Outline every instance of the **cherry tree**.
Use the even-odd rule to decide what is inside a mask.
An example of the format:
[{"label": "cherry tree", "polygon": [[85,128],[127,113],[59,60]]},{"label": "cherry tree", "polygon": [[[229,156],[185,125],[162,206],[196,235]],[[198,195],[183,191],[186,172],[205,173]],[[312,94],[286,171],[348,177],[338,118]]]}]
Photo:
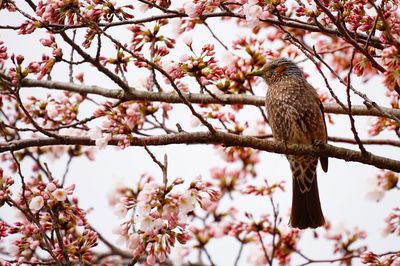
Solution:
[{"label": "cherry tree", "polygon": [[[400,165],[396,155],[400,146],[400,14],[397,0],[297,1],[273,0],[147,0],[125,1],[89,0],[1,0],[0,5],[0,157],[0,260],[2,265],[281,265],[324,263],[382,265],[400,265],[400,245],[389,244],[375,251],[368,232],[382,231],[381,241],[400,243],[400,215],[398,174]],[[368,213],[381,224],[371,223],[369,228],[339,226],[334,215],[326,217],[327,225],[316,230],[300,230],[288,227],[288,208],[282,200],[290,197],[291,177],[284,158],[276,157],[286,170],[269,162],[269,154],[307,155],[331,157],[330,172],[332,176],[346,173],[349,184],[367,184],[365,177],[349,174],[354,169],[368,169],[372,178],[369,191],[360,186],[350,188],[361,191],[370,199],[381,204],[388,197],[391,211]],[[303,69],[309,82],[316,88],[322,102],[328,127],[329,145],[286,145],[274,141],[264,109],[266,86],[261,79],[247,75],[277,56],[290,58]],[[129,183],[115,184],[108,199],[110,206],[99,204],[98,184],[92,184],[90,209],[81,206],[80,181],[71,175],[88,168],[94,176],[117,161],[131,162],[126,156],[140,153],[138,164],[145,160],[151,161],[151,170],[135,174]],[[101,212],[111,207],[119,222],[100,231],[96,227],[98,221],[90,219],[91,212]],[[336,204],[347,182],[332,182],[335,197],[322,198],[322,207]],[[181,152],[173,144],[189,144],[180,160],[173,160],[175,153]],[[98,153],[110,154],[107,165],[96,163]],[[214,151],[212,161],[198,151],[198,146]],[[307,242],[315,241],[325,253],[307,247]],[[178,171],[185,166],[191,168],[191,174],[185,177]],[[208,168],[204,171],[198,168],[202,161]],[[327,182],[320,172],[320,184]],[[259,212],[248,206],[255,204]]]}]

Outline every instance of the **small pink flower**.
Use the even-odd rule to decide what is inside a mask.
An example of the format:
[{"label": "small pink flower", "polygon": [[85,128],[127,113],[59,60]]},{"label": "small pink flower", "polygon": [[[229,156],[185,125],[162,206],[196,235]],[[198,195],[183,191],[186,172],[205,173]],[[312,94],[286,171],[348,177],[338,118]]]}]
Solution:
[{"label": "small pink flower", "polygon": [[154,229],[153,218],[152,220],[151,216],[148,216],[144,217],[141,221],[140,226],[140,230],[141,230],[147,233],[152,231]]},{"label": "small pink flower", "polygon": [[39,211],[44,205],[44,200],[42,196],[35,196],[35,197],[31,199],[29,206],[30,209],[35,212]]},{"label": "small pink flower", "polygon": [[18,65],[21,65],[24,60],[24,56],[22,55],[17,55],[16,60]]},{"label": "small pink flower", "polygon": [[260,16],[262,15],[263,11],[262,7],[258,5],[257,5],[256,1],[255,3],[249,1],[249,3],[243,5],[243,13],[245,16],[247,21],[252,22],[258,21]]},{"label": "small pink flower", "polygon": [[40,72],[41,68],[40,70],[40,64],[37,62],[31,62],[28,66],[28,70],[32,73],[36,73]]},{"label": "small pink flower", "polygon": [[181,196],[181,197],[179,201],[179,207],[180,211],[186,214],[187,213],[193,210],[194,210],[197,199],[196,194],[191,189]]},{"label": "small pink flower", "polygon": [[97,147],[98,146],[100,150],[104,149],[108,144],[108,142],[112,139],[111,134],[106,134],[103,138],[97,139],[95,143]]},{"label": "small pink flower", "polygon": [[183,36],[182,39],[185,44],[190,47],[192,46],[193,40],[191,35],[187,34]]},{"label": "small pink flower", "polygon": [[124,218],[126,216],[127,212],[127,210],[123,204],[118,204],[115,206],[114,213],[115,214],[120,218]]},{"label": "small pink flower", "polygon": [[135,233],[130,235],[128,241],[127,240],[127,245],[128,249],[134,250],[140,243],[140,238],[139,234]]},{"label": "small pink flower", "polygon": [[183,7],[185,11],[186,14],[191,18],[195,18],[199,16],[200,16],[204,9],[202,4],[200,3],[193,3],[192,1],[188,1],[184,3]]},{"label": "small pink flower", "polygon": [[96,139],[102,138],[103,134],[102,133],[102,129],[100,127],[96,127],[90,130],[89,131],[89,138],[93,140],[98,140]]},{"label": "small pink flower", "polygon": [[48,183],[46,187],[46,190],[50,192],[50,193],[56,190],[57,188],[55,184],[51,182],[52,183]]},{"label": "small pink flower", "polygon": [[56,106],[54,104],[48,103],[46,107],[47,113],[50,119],[54,119],[59,115],[59,111],[58,111]]},{"label": "small pink flower", "polygon": [[59,188],[52,192],[52,196],[58,201],[65,201],[67,197],[67,191],[66,193],[65,189]]},{"label": "small pink flower", "polygon": [[366,251],[362,253],[360,257],[362,263],[365,264],[370,263],[374,263],[378,262],[377,257],[377,255],[370,251]]},{"label": "small pink flower", "polygon": [[139,217],[148,215],[150,213],[151,209],[151,208],[150,204],[149,204],[145,202],[142,201],[140,202],[136,205],[136,212]]},{"label": "small pink flower", "polygon": [[43,46],[49,47],[55,42],[49,39],[45,39],[43,38],[41,39],[40,40],[40,41]]},{"label": "small pink flower", "polygon": [[76,78],[79,82],[83,83],[84,81],[84,74],[85,73],[81,72],[79,73],[76,75],[75,76],[75,80]]},{"label": "small pink flower", "polygon": [[54,50],[52,54],[54,54],[52,55],[59,58],[62,57],[63,53],[61,48],[58,48]]},{"label": "small pink flower", "polygon": [[154,265],[156,261],[156,257],[155,257],[154,253],[152,253],[148,255],[146,261],[148,265]]}]

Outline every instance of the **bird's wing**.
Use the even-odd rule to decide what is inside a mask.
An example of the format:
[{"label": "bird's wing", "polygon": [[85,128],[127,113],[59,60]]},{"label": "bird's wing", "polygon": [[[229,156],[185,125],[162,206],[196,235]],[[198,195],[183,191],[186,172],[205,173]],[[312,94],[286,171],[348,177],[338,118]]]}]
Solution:
[{"label": "bird's wing", "polygon": [[[320,104],[320,108],[322,115],[323,122],[325,130],[325,143],[327,143],[328,136],[327,133],[327,128],[325,118],[323,106],[321,101],[318,99]],[[320,160],[321,166],[324,172],[327,172],[328,170],[328,157],[320,157]]]},{"label": "bird's wing", "polygon": [[[316,101],[319,106],[321,113],[324,129],[324,144],[326,144],[328,139],[327,128],[325,118],[324,110],[323,105],[320,99],[318,94],[312,85],[307,82],[307,86],[311,88],[312,90]],[[324,172],[327,172],[328,170],[328,157],[320,157],[321,166]]]}]

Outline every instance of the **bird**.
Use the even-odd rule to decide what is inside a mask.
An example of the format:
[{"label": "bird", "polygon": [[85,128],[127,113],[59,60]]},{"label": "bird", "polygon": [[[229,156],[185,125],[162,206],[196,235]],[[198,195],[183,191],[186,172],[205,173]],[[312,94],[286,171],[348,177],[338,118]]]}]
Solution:
[{"label": "bird", "polygon": [[[268,120],[271,128],[274,140],[286,144],[299,144],[318,145],[327,143],[327,130],[324,115],[323,106],[314,87],[305,80],[304,72],[292,61],[286,58],[277,58],[267,62],[260,70],[249,73],[248,76],[259,76],[263,78],[268,88],[265,101]],[[294,228],[304,229],[309,228],[316,228],[324,225],[325,221],[321,206],[319,195],[316,171],[319,158],[324,173],[328,171],[328,158],[323,156],[318,158],[310,155],[286,155],[289,162],[292,174],[292,204],[289,225]]]}]

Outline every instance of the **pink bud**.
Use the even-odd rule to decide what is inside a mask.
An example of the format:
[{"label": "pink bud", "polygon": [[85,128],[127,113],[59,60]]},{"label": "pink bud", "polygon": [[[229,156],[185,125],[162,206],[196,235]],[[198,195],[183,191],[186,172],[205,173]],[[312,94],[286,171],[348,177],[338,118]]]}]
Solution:
[{"label": "pink bud", "polygon": [[58,48],[53,51],[53,55],[56,57],[61,57],[63,55],[62,50],[61,48]]},{"label": "pink bud", "polygon": [[52,192],[56,190],[57,188],[55,184],[51,182],[52,183],[47,184],[46,189],[48,190],[46,191]]},{"label": "pink bud", "polygon": [[49,47],[54,43],[52,41],[48,39],[42,39],[44,38],[40,39],[40,41],[43,46]]},{"label": "pink bud", "polygon": [[22,63],[24,60],[24,56],[22,55],[18,55],[16,58],[17,63],[18,65],[22,64]]}]

